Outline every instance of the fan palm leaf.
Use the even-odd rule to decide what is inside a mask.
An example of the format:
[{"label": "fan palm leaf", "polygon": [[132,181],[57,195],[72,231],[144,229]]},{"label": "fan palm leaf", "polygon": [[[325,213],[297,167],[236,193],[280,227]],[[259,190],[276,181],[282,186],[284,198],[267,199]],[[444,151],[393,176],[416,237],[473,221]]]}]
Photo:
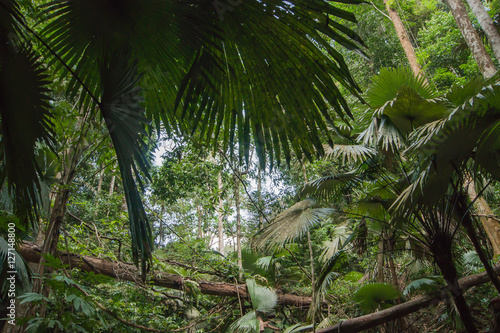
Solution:
[{"label": "fan palm leaf", "polygon": [[116,153],[124,188],[125,197],[127,203],[132,241],[135,246],[131,249],[136,264],[140,256],[143,266],[143,273],[145,263],[150,259],[153,246],[151,229],[135,181],[141,177],[139,170],[144,172],[148,177],[149,160],[146,153],[147,147],[142,138],[147,134],[144,127],[148,122],[144,115],[142,91],[138,85],[139,77],[137,71],[137,62],[128,60],[124,54],[105,58],[101,68],[102,101],[99,106],[111,137]]},{"label": "fan palm leaf", "polygon": [[300,198],[304,198],[310,196],[328,199],[334,196],[340,195],[344,195],[347,189],[356,185],[361,182],[361,178],[357,172],[354,171],[341,174],[336,174],[320,178],[305,184],[299,195]]},{"label": "fan palm leaf", "polygon": [[314,225],[318,223],[329,215],[333,213],[333,209],[325,208],[314,208],[316,202],[311,199],[305,199],[295,204],[278,215],[273,222],[260,231],[254,238],[252,242],[254,247],[259,248],[271,248],[275,246],[282,246],[286,243],[300,237],[304,234]]},{"label": "fan palm leaf", "polygon": [[[336,84],[339,83],[356,95],[358,90],[341,56],[325,38],[329,38],[350,49],[359,51],[359,38],[354,32],[334,20],[341,19],[355,22],[353,15],[322,0],[305,1],[293,0],[245,1],[223,13],[213,5],[217,2],[197,0],[173,1],[104,1],[96,3],[80,0],[56,0],[46,4],[46,12],[50,21],[44,33],[50,47],[80,78],[69,83],[70,96],[78,96],[82,83],[94,96],[98,96],[99,87],[95,80],[96,66],[94,59],[100,57],[102,49],[120,50],[125,47],[139,62],[139,69],[145,75],[140,84],[145,88],[147,114],[158,126],[161,120],[167,129],[179,130],[184,133],[197,132],[204,142],[212,143],[222,137],[223,147],[232,146],[233,140],[239,140],[240,155],[248,155],[250,136],[254,138],[262,163],[267,150],[273,160],[290,159],[292,150],[301,155],[311,156],[315,151],[324,152],[318,136],[319,132],[327,133],[325,120],[331,123],[330,109],[334,109],[340,117],[351,114]],[[82,94],[86,102],[90,102],[89,94]],[[61,65],[61,73],[67,73],[67,69]],[[295,82],[302,82],[299,89]]]}]

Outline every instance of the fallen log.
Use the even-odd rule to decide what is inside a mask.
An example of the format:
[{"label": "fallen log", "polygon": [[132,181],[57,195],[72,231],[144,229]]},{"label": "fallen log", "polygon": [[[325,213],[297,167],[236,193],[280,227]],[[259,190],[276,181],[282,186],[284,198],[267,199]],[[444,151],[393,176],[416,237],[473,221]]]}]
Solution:
[{"label": "fallen log", "polygon": [[[59,251],[58,256],[63,264],[68,265],[72,268],[77,268],[87,272],[92,272],[121,280],[142,283],[141,278],[137,269],[134,264],[118,261],[114,262],[89,256],[85,256],[73,253]],[[201,293],[208,295],[239,297],[245,299],[250,299],[245,284],[241,285],[222,282],[202,281],[197,281]],[[148,282],[152,285],[174,289],[182,290],[185,281],[190,279],[178,275],[162,272],[153,272]],[[36,244],[29,242],[24,242],[18,247],[18,252],[27,262],[38,263],[40,260],[40,249]],[[288,294],[280,294],[278,289],[278,302],[283,305],[287,305],[307,308],[311,303],[311,297]]]},{"label": "fallen log", "polygon": [[[316,330],[316,333],[335,333],[339,332],[346,333],[354,333],[369,329],[402,317],[419,310],[438,303],[450,297],[447,288],[443,288],[434,294],[419,296],[411,300],[406,302],[381,311],[366,315],[347,320],[333,326],[322,329]],[[468,276],[459,279],[458,283],[463,291],[472,287],[491,281],[486,272]],[[500,274],[500,265],[493,267],[496,274]]]}]

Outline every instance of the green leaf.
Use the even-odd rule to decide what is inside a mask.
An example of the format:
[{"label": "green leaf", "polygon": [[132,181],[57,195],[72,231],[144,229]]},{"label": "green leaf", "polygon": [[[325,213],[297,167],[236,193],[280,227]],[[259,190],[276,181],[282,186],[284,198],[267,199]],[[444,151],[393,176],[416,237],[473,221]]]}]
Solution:
[{"label": "green leaf", "polygon": [[256,284],[255,280],[251,279],[247,279],[246,283],[248,292],[249,293],[254,310],[260,312],[268,312],[272,310],[277,304],[278,298],[275,292],[274,292],[269,288],[261,286]]},{"label": "green leaf", "polygon": [[311,199],[306,199],[295,204],[278,215],[271,224],[267,226],[258,233],[253,240],[252,245],[258,248],[270,248],[276,246],[282,246],[287,242],[289,242],[301,236],[309,230],[312,226],[317,224],[333,212],[333,209],[321,208],[311,208],[315,205],[315,201]]},{"label": "green leaf", "polygon": [[371,284],[368,284],[360,288],[354,295],[354,299],[364,312],[372,312],[376,310],[381,307],[390,306],[390,304],[385,302],[393,300],[400,297],[400,292],[390,285],[383,283],[375,283]]}]

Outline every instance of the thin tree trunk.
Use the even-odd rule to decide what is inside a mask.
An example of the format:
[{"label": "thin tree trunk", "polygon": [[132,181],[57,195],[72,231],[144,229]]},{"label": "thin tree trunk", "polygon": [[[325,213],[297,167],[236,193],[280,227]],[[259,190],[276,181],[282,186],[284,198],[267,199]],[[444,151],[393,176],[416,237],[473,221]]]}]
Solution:
[{"label": "thin tree trunk", "polygon": [[111,196],[114,192],[115,183],[116,177],[114,174],[111,178],[111,180],[109,190],[109,196]]},{"label": "thin tree trunk", "polygon": [[[314,301],[316,289],[315,288],[315,284],[314,263],[314,258],[312,246],[311,238],[309,230],[307,232],[309,250],[310,258],[311,279],[312,293],[312,298]],[[315,306],[315,302],[312,302],[311,306],[312,308],[312,318],[313,332],[316,332],[315,321],[316,316],[315,315],[316,311]]]},{"label": "thin tree trunk", "polygon": [[419,76],[422,75],[421,68],[419,64],[413,47],[409,38],[408,34],[405,29],[402,21],[396,10],[391,8],[389,0],[384,0],[385,7],[393,24],[400,42],[402,46],[411,68],[415,76]]},{"label": "thin tree trunk", "polygon": [[381,283],[385,281],[384,274],[384,241],[383,236],[381,233],[378,245],[377,264],[378,269],[377,270],[376,281]]},{"label": "thin tree trunk", "polygon": [[456,307],[458,311],[463,324],[468,333],[474,333],[478,332],[473,319],[472,315],[463,295],[462,289],[458,282],[458,277],[455,265],[454,266],[451,250],[451,238],[447,235],[437,235],[431,243],[430,245],[430,249],[434,257],[435,262],[441,271],[444,279],[451,293]]},{"label": "thin tree trunk", "polygon": [[98,185],[96,193],[97,192],[98,195],[101,192],[102,188],[103,181],[105,172],[105,168],[102,168],[102,169],[99,174],[99,178]]},{"label": "thin tree trunk", "polygon": [[500,293],[500,281],[494,272],[492,267],[489,262],[482,248],[476,235],[476,232],[473,226],[473,221],[469,211],[467,202],[464,196],[461,195],[457,204],[457,209],[459,216],[466,231],[478,255],[490,278],[498,293]]},{"label": "thin tree trunk", "polygon": [[489,43],[497,60],[500,61],[500,34],[488,13],[480,0],[467,0],[468,4],[478,20],[478,21],[486,35]]},{"label": "thin tree trunk", "polygon": [[241,281],[242,277],[243,269],[242,263],[241,234],[241,220],[240,207],[239,184],[240,182],[237,176],[234,177],[235,186],[234,201],[235,199],[236,214],[237,242],[236,246],[237,250],[237,264],[239,272],[239,278]]},{"label": "thin tree trunk", "polygon": [[491,77],[496,71],[494,64],[487,52],[485,47],[476,31],[473,27],[464,4],[461,0],[446,0],[457,24],[474,58],[478,65],[480,70],[485,78]]},{"label": "thin tree trunk", "polygon": [[259,229],[263,229],[264,225],[264,217],[260,210],[262,209],[262,171],[260,167],[258,168],[257,183],[258,205],[259,209]]},{"label": "thin tree trunk", "polygon": [[474,207],[479,215],[479,219],[484,228],[484,229],[493,249],[493,255],[496,256],[500,255],[500,223],[497,221],[487,216],[493,216],[493,212],[486,201],[482,196],[478,197],[475,187],[475,185],[472,179],[468,179],[467,191],[470,200],[475,202]]},{"label": "thin tree trunk", "polygon": [[203,236],[202,223],[203,215],[202,217],[203,211],[203,209],[201,205],[197,205],[198,223],[198,238],[202,238]]},{"label": "thin tree trunk", "polygon": [[219,252],[224,255],[224,242],[223,235],[224,237],[223,228],[223,204],[222,193],[223,187],[222,178],[222,174],[219,170],[218,179],[219,200],[218,215],[218,234]]}]

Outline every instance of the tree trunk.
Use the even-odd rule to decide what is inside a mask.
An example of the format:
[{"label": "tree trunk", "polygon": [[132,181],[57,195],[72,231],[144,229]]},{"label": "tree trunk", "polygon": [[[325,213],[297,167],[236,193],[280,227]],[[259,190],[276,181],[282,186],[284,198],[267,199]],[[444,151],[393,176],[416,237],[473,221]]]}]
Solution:
[{"label": "tree trunk", "polygon": [[385,7],[393,24],[400,42],[402,46],[411,68],[415,76],[422,76],[421,68],[418,62],[415,52],[408,35],[405,29],[402,21],[396,10],[392,9],[390,6],[389,0],[384,0]]},{"label": "tree trunk", "polygon": [[472,179],[468,179],[467,191],[470,200],[475,202],[474,208],[479,215],[479,219],[484,228],[484,229],[493,249],[493,255],[496,256],[500,255],[500,223],[492,218],[487,216],[493,216],[493,212],[486,201],[482,196],[478,197],[475,187],[475,185]]},{"label": "tree trunk", "polygon": [[458,282],[458,277],[455,265],[454,266],[451,250],[451,244],[452,242],[451,237],[445,234],[439,234],[435,236],[430,245],[430,250],[434,257],[435,262],[441,271],[444,279],[452,296],[455,305],[458,311],[463,324],[468,333],[474,333],[478,332],[473,319],[472,315],[463,295],[462,289]]},{"label": "tree trunk", "polygon": [[459,200],[457,204],[457,211],[464,227],[478,255],[490,278],[498,293],[500,293],[500,281],[494,272],[492,267],[489,262],[482,248],[476,235],[476,232],[473,226],[473,220],[468,209],[468,205],[465,196],[460,195]]},{"label": "tree trunk", "polygon": [[219,200],[218,215],[218,234],[219,252],[224,255],[224,242],[223,235],[224,237],[223,228],[223,204],[222,193],[223,187],[222,178],[222,174],[219,170],[218,179]]},{"label": "tree trunk", "polygon": [[259,213],[258,211],[259,217],[259,229],[263,229],[264,225],[264,217],[260,210],[262,209],[262,171],[260,167],[261,166],[259,166],[257,178],[257,189],[258,199],[258,203]]},{"label": "tree trunk", "polygon": [[237,254],[237,264],[239,272],[239,277],[240,281],[242,278],[243,268],[242,264],[241,233],[241,220],[240,207],[239,184],[240,180],[235,175],[234,180],[235,183],[234,196],[236,212],[236,224],[237,232],[236,236],[237,240],[236,246]]},{"label": "tree trunk", "polygon": [[203,218],[202,213],[203,215],[203,209],[201,205],[197,205],[198,223],[198,238],[202,238],[203,236],[202,223]]},{"label": "tree trunk", "polygon": [[[315,282],[314,261],[314,256],[312,246],[311,238],[309,230],[308,229],[307,234],[308,243],[310,258],[310,266],[311,278],[312,296],[313,300],[315,297]],[[312,318],[313,332],[316,332],[315,324],[315,320],[316,314],[315,304],[314,301],[311,305],[312,307],[310,312],[312,316]]]},{"label": "tree trunk", "polygon": [[446,0],[457,24],[474,58],[478,65],[480,70],[485,78],[490,78],[496,71],[493,62],[487,52],[485,47],[476,31],[473,27],[464,4],[461,0]]},{"label": "tree trunk", "polygon": [[497,29],[491,18],[483,5],[480,0],[467,0],[468,4],[478,20],[478,21],[486,35],[489,43],[497,60],[500,61],[500,34]]},{"label": "tree trunk", "polygon": [[377,264],[376,282],[383,283],[385,279],[384,276],[384,241],[383,236],[381,233],[378,245]]}]

